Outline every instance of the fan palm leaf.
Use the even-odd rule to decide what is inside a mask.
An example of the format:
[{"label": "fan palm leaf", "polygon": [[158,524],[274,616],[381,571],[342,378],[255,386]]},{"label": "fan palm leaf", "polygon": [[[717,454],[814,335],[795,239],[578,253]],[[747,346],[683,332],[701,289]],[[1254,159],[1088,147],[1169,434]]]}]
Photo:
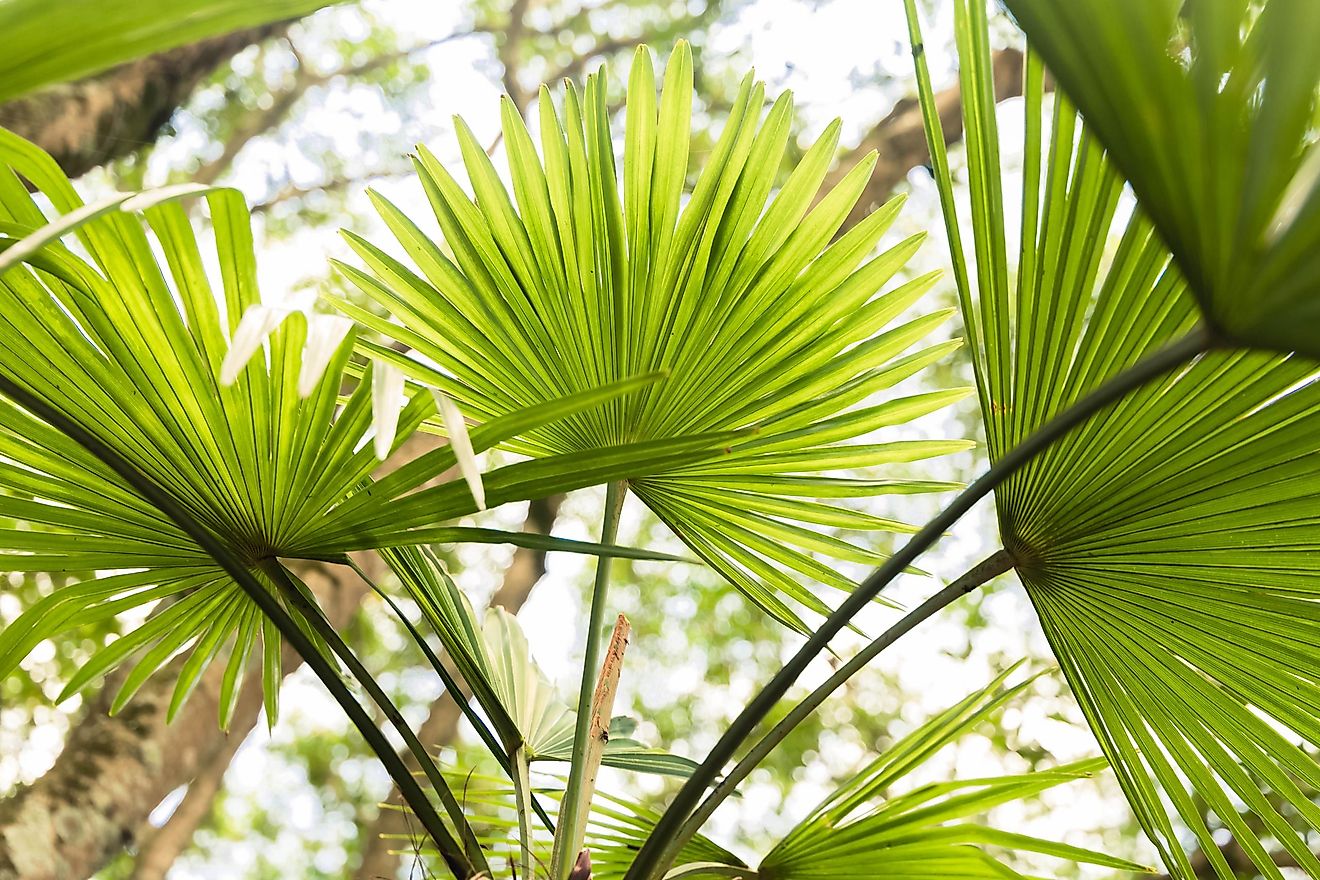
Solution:
[{"label": "fan palm leaf", "polygon": [[1045,0],[1007,0],[1006,4],[1132,188],[1189,282],[1189,289],[1211,327],[1237,344],[1320,356],[1320,300],[1315,285],[1320,272],[1320,149],[1316,141],[1320,102],[1320,6],[1306,0],[1210,0],[1186,4],[1178,0],[1088,0],[1060,4]]},{"label": "fan palm leaf", "polygon": [[965,878],[1021,878],[1020,874],[983,848],[1040,854],[1128,871],[1150,871],[1137,864],[1082,848],[996,829],[971,820],[1009,801],[1028,800],[1053,787],[1092,776],[1106,766],[1104,759],[1090,759],[1026,774],[923,784],[900,794],[891,793],[892,787],[956,740],[992,717],[1035,679],[1030,678],[1012,687],[1003,686],[1016,667],[999,674],[989,685],[938,714],[894,744],[822,802],[765,856],[755,875],[766,880],[808,880],[837,877],[954,880]]},{"label": "fan palm leaf", "polygon": [[[87,207],[49,157],[9,132],[0,133],[0,378],[96,442],[112,449],[258,579],[270,559],[339,559],[349,549],[432,540],[520,541],[506,533],[436,525],[476,509],[469,483],[459,480],[421,488],[456,463],[453,446],[437,448],[373,483],[371,380],[360,382],[340,407],[341,386],[352,347],[349,322],[339,317],[291,315],[274,327],[267,350],[228,386],[219,380],[230,336],[238,334],[244,312],[260,306],[247,210],[237,191],[186,187],[140,197],[118,196]],[[0,674],[7,674],[43,638],[135,607],[168,599],[152,619],[102,651],[69,682],[66,695],[143,651],[116,701],[116,709],[154,671],[179,652],[188,652],[171,709],[175,713],[209,662],[223,656],[228,667],[219,711],[223,723],[231,716],[242,671],[258,647],[263,647],[267,705],[273,718],[279,675],[278,633],[222,564],[116,470],[31,411],[7,399],[0,402],[0,514],[19,522],[0,537],[5,567],[13,571],[107,572],[106,576],[59,589],[0,632]],[[728,434],[670,442],[623,445],[600,451],[586,466],[581,457],[546,458],[495,470],[485,482],[492,505],[645,472],[647,460],[663,468],[718,453]],[[473,431],[471,441],[479,451],[526,429],[601,403],[657,378],[643,377],[508,414]],[[211,208],[214,242],[206,256],[177,200],[201,192]],[[430,395],[414,394],[400,416],[398,442],[435,411]],[[49,222],[28,187],[34,187],[61,215]],[[555,548],[617,552],[607,548],[548,539]],[[72,248],[59,241],[70,232],[78,236]],[[205,266],[218,265],[219,284]]]},{"label": "fan palm leaf", "polygon": [[[1320,811],[1306,794],[1320,784],[1320,765],[1298,745],[1320,746],[1320,670],[1320,523],[1312,509],[1320,478],[1316,424],[1320,395],[1316,363],[1301,356],[1213,349],[1102,409],[1011,476],[994,494],[1001,535],[1069,682],[1148,835],[1175,877],[1193,877],[1173,815],[1190,828],[1220,878],[1232,877],[1198,803],[1205,804],[1269,878],[1282,876],[1246,820],[1251,817],[1308,872],[1320,875],[1305,829],[1320,829]],[[1066,96],[1058,95],[1047,123],[1042,61],[1033,54],[1026,65],[1021,230],[1014,269],[1004,219],[1007,200],[989,73],[988,28],[982,3],[959,0],[957,18],[974,246],[971,259],[962,247],[948,163],[923,62],[918,52],[919,78],[992,459],[999,460],[1039,427],[1101,384],[1193,329],[1205,291],[1188,279],[1183,255],[1170,250],[1141,193],[1131,206],[1102,132],[1083,122]],[[921,45],[912,3],[913,45]],[[1273,797],[1292,805],[1285,818]]]},{"label": "fan palm leaf", "polygon": [[373,196],[380,215],[417,269],[410,268],[352,232],[346,236],[367,269],[343,269],[393,320],[346,302],[340,308],[366,326],[408,346],[413,357],[368,344],[368,351],[451,396],[478,420],[621,377],[664,370],[669,378],[603,407],[524,434],[509,447],[523,452],[573,454],[623,442],[651,442],[712,432],[741,431],[718,461],[671,467],[628,482],[629,488],[701,557],[768,613],[806,633],[800,610],[826,614],[829,607],[802,579],[849,591],[856,585],[826,559],[869,564],[883,558],[880,552],[822,531],[821,526],[864,533],[910,532],[908,525],[847,508],[836,499],[946,489],[948,485],[907,479],[848,479],[837,472],[856,469],[877,478],[886,466],[922,460],[967,448],[963,441],[894,439],[895,428],[951,403],[967,392],[957,389],[875,399],[947,353],[958,343],[921,344],[948,313],[910,314],[935,276],[917,277],[876,295],[899,273],[922,239],[917,235],[875,254],[902,203],[896,199],[847,231],[841,230],[876,161],[868,156],[827,193],[820,190],[837,145],[839,126],[834,123],[774,191],[790,132],[792,97],[782,95],[766,113],[764,85],[745,79],[720,136],[686,200],[692,85],[691,52],[681,44],[669,60],[659,98],[649,50],[639,49],[631,68],[621,166],[617,161],[602,72],[588,78],[584,93],[567,84],[562,108],[543,90],[539,106],[540,150],[512,104],[504,104],[503,125],[511,188],[462,121],[456,125],[471,196],[430,152],[420,147],[414,165],[445,239],[440,246],[384,197]]}]

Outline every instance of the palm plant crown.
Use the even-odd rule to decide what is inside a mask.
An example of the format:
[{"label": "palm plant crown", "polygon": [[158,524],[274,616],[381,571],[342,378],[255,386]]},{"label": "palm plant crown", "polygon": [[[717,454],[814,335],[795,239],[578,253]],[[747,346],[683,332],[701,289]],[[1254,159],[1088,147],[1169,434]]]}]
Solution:
[{"label": "palm plant crown", "polygon": [[659,101],[649,50],[639,49],[631,69],[621,170],[617,168],[604,72],[589,77],[583,94],[568,83],[561,111],[543,89],[539,103],[540,156],[518,111],[506,100],[502,120],[512,194],[472,133],[458,120],[460,146],[474,197],[423,147],[414,165],[445,237],[443,248],[379,194],[372,199],[420,275],[352,232],[347,240],[371,271],[342,267],[398,324],[344,301],[339,306],[362,323],[408,346],[429,363],[368,342],[366,351],[454,397],[469,415],[482,420],[559,395],[640,374],[664,372],[667,379],[597,409],[523,435],[508,447],[534,455],[730,431],[725,455],[631,480],[628,486],[696,552],[765,610],[801,631],[808,631],[793,604],[824,614],[828,606],[792,575],[849,591],[854,583],[810,553],[866,564],[883,558],[817,528],[907,532],[904,524],[819,500],[938,490],[947,483],[841,478],[826,472],[921,460],[968,447],[966,442],[888,439],[849,445],[846,441],[909,421],[962,397],[964,390],[934,391],[874,403],[871,399],[948,353],[958,343],[945,341],[904,355],[946,319],[947,311],[900,319],[935,279],[926,274],[876,296],[916,250],[920,235],[871,256],[897,215],[902,200],[894,200],[843,234],[838,234],[875,164],[870,155],[825,194],[819,192],[837,144],[837,122],[813,145],[776,193],[774,186],[789,140],[792,102],[786,93],[763,116],[764,86],[748,77],[741,85],[729,118],[685,203],[692,83],[691,53],[682,43],[670,57]]}]

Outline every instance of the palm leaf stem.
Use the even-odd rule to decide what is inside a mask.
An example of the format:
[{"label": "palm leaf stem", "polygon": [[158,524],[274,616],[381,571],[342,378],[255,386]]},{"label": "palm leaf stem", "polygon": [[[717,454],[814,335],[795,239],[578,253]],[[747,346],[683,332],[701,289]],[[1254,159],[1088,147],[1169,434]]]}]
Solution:
[{"label": "palm leaf stem", "polygon": [[466,818],[461,805],[432,757],[393,702],[316,605],[299,586],[280,562],[273,558],[264,561],[263,568],[277,585],[286,601],[299,611],[342,663],[403,739],[406,746],[432,785],[463,840],[464,848],[479,874],[489,874],[490,870],[476,835]]},{"label": "palm leaf stem", "polygon": [[[1184,366],[1219,343],[1210,329],[1200,324],[1189,333],[1110,379],[1037,430],[997,461],[852,592],[733,721],[704,760],[682,786],[630,866],[623,880],[649,880],[664,872],[662,856],[700,800],[704,791],[713,784],[734,754],[822,650],[869,603],[977,503],[1053,443],[1109,405],[1160,376]],[[945,596],[944,606],[963,593]]]},{"label": "palm leaf stem", "polygon": [[[612,567],[610,558],[598,558],[586,634],[582,675],[578,696],[571,766],[561,806],[552,859],[553,879],[558,880],[569,877],[583,841],[572,839],[587,813],[590,796],[584,789],[592,707],[600,656],[610,575]],[[620,515],[627,491],[627,484],[621,481],[608,484],[603,517],[601,543],[612,544],[616,541]]]},{"label": "palm leaf stem", "polygon": [[737,787],[794,729],[814,712],[829,696],[900,638],[958,598],[972,591],[1014,567],[1014,557],[1006,550],[1000,549],[967,571],[902,618],[844,664],[832,675],[803,699],[743,756],[683,824],[662,855],[661,864],[669,864],[686,843],[694,836],[723,801],[735,792]]},{"label": "palm leaf stem", "polygon": [[51,425],[92,454],[179,527],[239,585],[320,680],[374,752],[424,826],[453,874],[463,880],[479,873],[445,825],[421,787],[375,723],[340,678],[336,670],[275,597],[204,525],[196,521],[170,494],[141,472],[123,455],[54,406],[7,377],[0,374],[0,393]]},{"label": "palm leaf stem", "polygon": [[[411,621],[393,598],[384,590],[350,557],[347,563],[368,586],[387,604],[421,650],[464,716],[474,728],[492,755],[516,785],[518,780],[516,774],[521,769],[510,754],[522,748],[521,744],[510,743],[508,750],[500,744],[489,724],[475,711],[466,692],[450,670],[431,648],[425,637]],[[552,833],[556,827],[545,809],[529,791],[531,807]]]},{"label": "palm leaf stem", "polygon": [[527,880],[534,880],[533,832],[530,813],[532,808],[536,808],[536,802],[530,782],[529,763],[525,744],[514,749],[511,756],[512,766],[511,779],[512,779],[519,834],[521,877]]}]

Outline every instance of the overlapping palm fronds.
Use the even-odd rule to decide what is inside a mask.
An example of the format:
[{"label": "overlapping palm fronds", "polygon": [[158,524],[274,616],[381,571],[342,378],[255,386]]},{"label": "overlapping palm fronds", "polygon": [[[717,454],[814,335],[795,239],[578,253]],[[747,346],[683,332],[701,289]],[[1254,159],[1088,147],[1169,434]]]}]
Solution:
[{"label": "overlapping palm fronds", "polygon": [[[799,631],[808,631],[799,611],[827,613],[830,606],[800,578],[848,591],[856,585],[826,559],[871,564],[884,557],[875,549],[826,533],[822,527],[860,532],[907,532],[909,526],[847,507],[839,499],[940,490],[949,484],[883,478],[885,465],[920,460],[967,448],[963,441],[892,439],[893,428],[958,400],[963,390],[875,398],[952,350],[952,341],[908,352],[947,318],[946,312],[909,316],[934,277],[924,275],[879,294],[917,248],[920,236],[874,254],[901,207],[897,199],[840,236],[840,229],[870,174],[875,157],[866,158],[827,193],[820,190],[837,145],[839,125],[832,125],[776,191],[775,186],[790,134],[791,96],[781,96],[766,114],[764,85],[745,79],[722,132],[686,200],[692,85],[691,52],[682,44],[669,60],[659,99],[650,54],[640,49],[631,68],[621,166],[617,165],[603,73],[589,77],[584,93],[568,84],[561,108],[543,90],[539,107],[540,153],[512,104],[504,107],[503,141],[509,157],[510,190],[470,131],[457,125],[471,196],[431,153],[421,148],[414,164],[445,238],[442,247],[384,198],[374,197],[379,212],[417,269],[409,268],[354,234],[347,239],[370,271],[343,269],[395,322],[344,302],[344,312],[415,351],[415,358],[372,344],[366,349],[456,399],[475,419],[487,419],[552,397],[635,374],[665,371],[669,378],[599,409],[525,434],[509,448],[535,453],[573,453],[622,442],[656,442],[710,432],[739,431],[719,460],[653,472],[628,486],[695,551],[761,607]],[[875,479],[842,478],[834,471],[873,468]]]},{"label": "overlapping palm fronds", "polygon": [[[1267,848],[1276,845],[1314,875],[1320,870],[1307,836],[1320,829],[1320,808],[1304,793],[1320,784],[1320,766],[1298,744],[1320,745],[1320,531],[1314,503],[1320,492],[1320,392],[1316,363],[1300,356],[1215,349],[1168,372],[1099,411],[1009,478],[994,494],[1002,535],[1051,644],[1139,819],[1175,877],[1193,877],[1174,816],[1190,828],[1219,877],[1232,877],[1201,811],[1204,805],[1268,876],[1278,877]],[[1026,64],[1021,238],[1015,254],[1003,221],[1010,180],[1001,169],[984,4],[958,0],[957,28],[965,118],[974,262],[963,251],[943,139],[931,125],[936,165],[992,458],[997,460],[1089,392],[1193,329],[1201,304],[1216,331],[1287,347],[1306,312],[1275,313],[1290,330],[1248,316],[1260,303],[1230,305],[1225,272],[1238,253],[1228,241],[1209,246],[1224,218],[1202,192],[1176,205],[1148,205],[1146,185],[1198,187],[1147,139],[1176,130],[1191,110],[1159,120],[1105,91],[1115,83],[1145,89],[1132,64],[1176,64],[1147,45],[1114,56],[1104,78],[1094,76],[1098,46],[1113,50],[1118,29],[1175,4],[1009,4],[1095,27],[1077,40],[1064,87],[1086,73],[1088,95],[1108,94],[1115,103],[1100,112],[1133,113],[1120,132],[1082,122],[1064,92],[1046,120],[1043,67],[1035,55]],[[1307,271],[1300,255],[1257,251],[1257,237],[1246,235],[1241,258],[1261,273]],[[1193,169],[1223,144],[1202,130],[1203,146],[1175,159]],[[1106,148],[1135,172],[1136,204],[1132,206]],[[1230,189],[1257,172],[1228,164],[1216,182]],[[935,120],[930,83],[918,58],[928,122]],[[1247,816],[1267,830],[1273,844],[1248,830]]]},{"label": "overlapping palm fronds", "polygon": [[[176,711],[210,662],[222,656],[228,664],[219,715],[230,718],[242,672],[258,645],[264,645],[266,697],[273,718],[279,677],[278,633],[232,578],[237,565],[258,579],[276,558],[334,559],[350,549],[429,540],[523,540],[504,533],[436,525],[476,509],[468,483],[458,480],[415,491],[454,464],[455,450],[447,445],[408,463],[382,481],[367,481],[378,462],[372,444],[371,381],[359,383],[341,408],[338,401],[352,344],[344,318],[291,314],[271,330],[269,346],[228,385],[220,381],[222,361],[245,312],[259,305],[248,213],[237,191],[179,189],[85,206],[53,162],[29,143],[0,131],[0,376],[7,385],[0,430],[0,514],[19,523],[0,540],[7,571],[103,571],[106,576],[63,587],[0,632],[0,674],[6,674],[43,638],[142,605],[168,599],[152,618],[101,652],[68,683],[68,694],[143,650],[114,705],[118,707],[153,672],[182,650],[191,652],[180,675],[171,712]],[[491,473],[485,483],[489,504],[532,497],[644,472],[648,461],[662,468],[716,454],[728,437],[710,436],[675,443],[624,445],[583,456],[518,463]],[[473,431],[471,441],[478,450],[655,380],[643,376],[508,414]],[[215,246],[203,249],[176,199],[203,192],[210,207]],[[140,490],[146,483],[220,548],[221,561]],[[430,395],[417,394],[405,405],[397,443],[435,410]],[[66,429],[123,461],[136,478],[129,479]],[[50,222],[27,187],[30,183],[60,216]],[[549,547],[616,551],[549,539]],[[60,243],[71,232],[79,236],[75,246]],[[218,265],[218,285],[205,266]]]},{"label": "overlapping palm fronds", "polygon": [[1006,0],[1006,4],[1134,191],[1144,210],[1171,250],[1210,326],[1235,344],[1320,357],[1320,129],[1320,52],[1320,5],[1306,0],[1084,0],[1062,4],[1045,0]]},{"label": "overlapping palm fronds", "polygon": [[[1150,873],[1150,868],[1085,848],[1000,830],[984,823],[984,814],[1005,803],[1030,801],[1046,790],[1093,776],[1105,768],[1105,759],[1085,760],[1025,774],[924,783],[902,791],[904,781],[945,750],[991,720],[1035,680],[1035,676],[1008,687],[1015,665],[973,694],[937,714],[900,739],[808,813],[784,838],[774,845],[755,868],[704,835],[696,835],[681,849],[667,878],[743,878],[747,880],[810,880],[839,877],[950,880],[973,878],[1024,878],[1002,856],[1007,853],[1035,854],[1129,872]],[[604,793],[592,804],[587,839],[594,879],[613,880],[622,876],[661,816],[656,810],[628,799]],[[504,780],[468,779],[468,799],[496,812],[482,812],[480,825],[490,825],[492,844],[512,828],[513,792]],[[534,846],[534,863],[544,864],[549,842],[543,835]],[[558,788],[541,790],[552,803],[558,799]]]}]

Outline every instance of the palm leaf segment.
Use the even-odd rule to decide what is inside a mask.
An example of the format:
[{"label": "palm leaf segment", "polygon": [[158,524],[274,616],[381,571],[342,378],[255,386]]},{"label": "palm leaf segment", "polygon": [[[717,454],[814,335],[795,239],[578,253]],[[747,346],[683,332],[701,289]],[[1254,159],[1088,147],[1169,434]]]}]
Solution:
[{"label": "palm leaf segment", "polygon": [[[362,382],[341,407],[338,396],[352,347],[343,318],[291,316],[274,331],[265,356],[244,368],[236,385],[223,385],[218,378],[229,340],[258,297],[248,211],[235,190],[205,190],[214,226],[214,249],[206,259],[177,198],[199,191],[190,188],[84,206],[55,163],[25,140],[0,132],[0,374],[127,458],[134,468],[163,489],[244,565],[278,558],[325,558],[388,541],[506,540],[505,534],[433,526],[476,509],[466,482],[456,481],[414,491],[455,463],[451,447],[434,450],[359,492],[378,463],[368,439],[372,422],[371,381]],[[69,682],[66,695],[143,650],[115,703],[116,708],[172,656],[187,650],[171,711],[176,711],[210,662],[228,651],[221,719],[228,719],[245,666],[258,645],[264,645],[266,694],[272,716],[279,677],[278,634],[219,564],[108,467],[33,414],[0,400],[0,514],[13,524],[0,537],[6,571],[116,572],[61,588],[0,632],[0,675],[8,674],[41,639],[148,603],[171,598],[150,620],[98,654]],[[491,504],[589,485],[604,471],[614,480],[657,458],[655,450],[637,445],[598,452],[589,463],[569,456],[514,465],[491,473],[487,482]],[[473,433],[477,449],[652,381],[644,378],[506,415]],[[401,440],[435,410],[428,395],[415,395],[401,415]],[[699,438],[668,452],[670,462],[702,457],[724,438]],[[24,181],[44,195],[62,216],[48,223]],[[84,257],[58,242],[64,234],[76,231]],[[212,256],[220,269],[217,288],[204,267]]]},{"label": "palm leaf segment", "polygon": [[540,156],[513,105],[504,103],[503,131],[513,188],[509,194],[483,148],[460,121],[457,129],[475,202],[425,148],[414,162],[445,239],[442,249],[384,198],[373,196],[381,215],[421,275],[350,232],[347,239],[371,271],[344,270],[403,326],[345,302],[344,310],[367,326],[407,345],[430,364],[373,345],[370,351],[452,396],[479,420],[581,388],[653,371],[667,371],[667,380],[593,412],[524,435],[516,449],[537,454],[718,431],[742,431],[718,460],[656,472],[629,485],[691,548],[776,618],[806,631],[794,605],[826,614],[827,604],[798,582],[799,575],[847,591],[855,584],[811,553],[869,565],[883,557],[822,532],[821,528],[907,532],[905,525],[818,500],[945,488],[915,481],[840,478],[827,473],[914,461],[966,448],[962,442],[874,439],[850,445],[844,442],[894,426],[948,404],[964,392],[940,391],[874,403],[874,397],[947,353],[955,343],[942,343],[902,356],[946,318],[945,312],[900,319],[934,280],[928,274],[876,296],[919,245],[919,235],[871,256],[900,209],[898,199],[838,236],[875,163],[870,156],[815,202],[837,145],[835,123],[771,196],[790,133],[791,97],[782,95],[763,118],[764,85],[744,80],[723,131],[685,203],[693,67],[685,44],[670,59],[658,103],[650,53],[641,48],[632,65],[621,177],[618,181],[603,72],[589,78],[583,95],[569,84],[561,111],[543,89],[540,104]]},{"label": "palm leaf segment", "polygon": [[1223,336],[1241,345],[1320,356],[1320,301],[1315,280],[1320,276],[1320,147],[1316,144],[1320,104],[1320,5],[1306,0],[1130,0],[1057,3],[1046,0],[1009,0],[1008,5],[1121,171],[1176,258],[1206,318]]},{"label": "palm leaf segment", "polygon": [[[1320,400],[1315,364],[1300,357],[1221,351],[1210,353],[1113,404],[1056,443],[995,492],[1001,533],[1063,669],[1142,823],[1176,877],[1193,877],[1172,814],[1189,826],[1220,877],[1233,877],[1207,825],[1207,809],[1270,877],[1280,877],[1261,838],[1271,839],[1309,872],[1320,877],[1320,866],[1301,829],[1320,829],[1320,811],[1308,795],[1320,786],[1320,766],[1297,743],[1320,746],[1320,526],[1313,507],[1320,481],[1320,444],[1315,429]],[[929,79],[919,59],[922,88],[992,459],[996,460],[1073,401],[1194,326],[1198,311],[1187,281],[1144,210],[1126,210],[1122,182],[1101,145],[1062,95],[1055,98],[1052,122],[1044,121],[1043,69],[1035,56],[1026,66],[1021,243],[1012,272],[993,98],[984,6],[965,0],[957,14],[973,222],[976,290],[959,237],[947,159],[934,117]]]}]

